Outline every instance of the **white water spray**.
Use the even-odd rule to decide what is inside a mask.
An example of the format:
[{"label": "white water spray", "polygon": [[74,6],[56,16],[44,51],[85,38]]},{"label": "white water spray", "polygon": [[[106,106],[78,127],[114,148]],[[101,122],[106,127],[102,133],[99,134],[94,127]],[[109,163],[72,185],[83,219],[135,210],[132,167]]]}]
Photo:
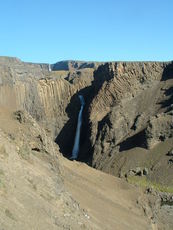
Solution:
[{"label": "white water spray", "polygon": [[80,134],[81,127],[82,123],[82,114],[85,103],[84,99],[82,95],[79,95],[79,99],[80,99],[81,106],[78,117],[78,120],[76,132],[74,144],[72,152],[72,156],[71,159],[76,159],[78,156],[79,150]]},{"label": "white water spray", "polygon": [[49,72],[51,72],[51,67],[50,63],[48,68]]}]

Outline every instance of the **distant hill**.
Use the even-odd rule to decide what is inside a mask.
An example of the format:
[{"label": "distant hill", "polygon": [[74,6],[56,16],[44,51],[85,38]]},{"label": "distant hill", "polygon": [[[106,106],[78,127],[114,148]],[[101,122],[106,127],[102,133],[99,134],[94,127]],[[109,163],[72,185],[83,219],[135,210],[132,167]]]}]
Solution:
[{"label": "distant hill", "polygon": [[52,65],[50,66],[52,66],[52,70],[67,70],[65,71],[77,70],[87,68],[93,68],[95,69],[101,64],[103,63],[99,62],[90,62],[80,61],[69,60],[65,61],[61,61],[56,63]]}]

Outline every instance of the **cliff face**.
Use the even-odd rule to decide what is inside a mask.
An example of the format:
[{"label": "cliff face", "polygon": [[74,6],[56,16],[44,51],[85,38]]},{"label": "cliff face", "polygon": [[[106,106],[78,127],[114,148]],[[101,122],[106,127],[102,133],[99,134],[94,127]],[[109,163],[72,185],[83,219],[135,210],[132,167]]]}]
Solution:
[{"label": "cliff face", "polygon": [[[77,91],[91,84],[93,77],[93,73],[94,69],[90,68],[80,69],[82,70],[64,71],[66,70],[60,71],[48,72],[48,64],[39,64],[25,63],[15,58],[6,58],[0,57],[0,106],[3,106],[12,110],[26,110],[50,132],[54,139],[58,134],[62,128],[69,119],[68,111],[65,110],[70,101],[73,95],[75,95]],[[74,111],[73,116],[75,119],[78,111],[78,106],[80,106],[76,97],[74,100]]]},{"label": "cliff face", "polygon": [[[100,66],[94,75],[94,96],[90,104],[89,110],[90,130],[90,140],[92,148],[92,165],[97,168],[121,176],[125,175],[131,167],[145,166],[144,160],[143,156],[136,161],[136,155],[129,157],[130,152],[135,150],[138,152],[145,150],[146,152],[155,147],[160,143],[170,141],[173,136],[173,113],[172,109],[173,97],[173,72],[172,63],[163,63],[150,62],[146,63],[110,63]],[[171,147],[171,145],[165,149],[165,156]]]},{"label": "cliff face", "polygon": [[[139,126],[132,129],[134,122],[139,123],[141,115],[143,117],[142,121],[144,128],[149,116],[156,113],[156,112],[161,106],[157,105],[156,101],[159,96],[159,83],[162,77],[164,67],[163,64],[153,63],[111,63],[104,66],[95,73],[95,86],[96,95],[92,101],[90,108],[90,118],[96,130],[92,129],[93,137],[93,141],[95,142],[94,136],[96,138],[95,132],[97,132],[97,125],[100,121],[100,125],[103,120],[113,120],[113,123],[108,126],[113,126],[112,130],[116,133],[111,133],[114,137],[114,141],[115,145],[123,141],[126,135],[127,136],[136,132],[140,128]],[[104,81],[99,87],[99,78],[105,79]],[[100,77],[103,75],[105,77]]]}]

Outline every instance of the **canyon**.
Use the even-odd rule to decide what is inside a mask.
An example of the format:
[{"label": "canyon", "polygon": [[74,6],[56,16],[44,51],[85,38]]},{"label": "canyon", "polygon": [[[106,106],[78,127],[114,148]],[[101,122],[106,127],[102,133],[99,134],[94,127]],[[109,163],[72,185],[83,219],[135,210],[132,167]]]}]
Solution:
[{"label": "canyon", "polygon": [[[23,62],[16,58],[0,57],[0,135],[1,139],[0,154],[0,188],[1,200],[0,217],[1,229],[32,229],[169,229],[173,228],[171,203],[173,188],[173,74],[173,62],[106,62],[63,61],[52,64],[37,64]],[[83,110],[83,121],[81,129],[80,146],[77,161],[69,161],[72,153],[78,117],[81,105],[78,95],[83,95],[85,102]],[[34,213],[38,213],[37,219]],[[105,214],[104,206],[107,211]]]}]

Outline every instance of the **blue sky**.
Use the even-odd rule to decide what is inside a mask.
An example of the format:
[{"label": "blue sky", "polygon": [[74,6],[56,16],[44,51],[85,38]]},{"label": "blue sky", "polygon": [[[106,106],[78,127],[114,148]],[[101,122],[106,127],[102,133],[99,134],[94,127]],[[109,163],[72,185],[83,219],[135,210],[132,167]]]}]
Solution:
[{"label": "blue sky", "polygon": [[113,61],[137,61],[150,60],[165,61],[173,59],[173,0],[60,0],[2,0],[0,4],[1,11],[0,18],[0,56],[15,56],[25,61],[53,63],[57,61],[73,59],[78,60]]}]

